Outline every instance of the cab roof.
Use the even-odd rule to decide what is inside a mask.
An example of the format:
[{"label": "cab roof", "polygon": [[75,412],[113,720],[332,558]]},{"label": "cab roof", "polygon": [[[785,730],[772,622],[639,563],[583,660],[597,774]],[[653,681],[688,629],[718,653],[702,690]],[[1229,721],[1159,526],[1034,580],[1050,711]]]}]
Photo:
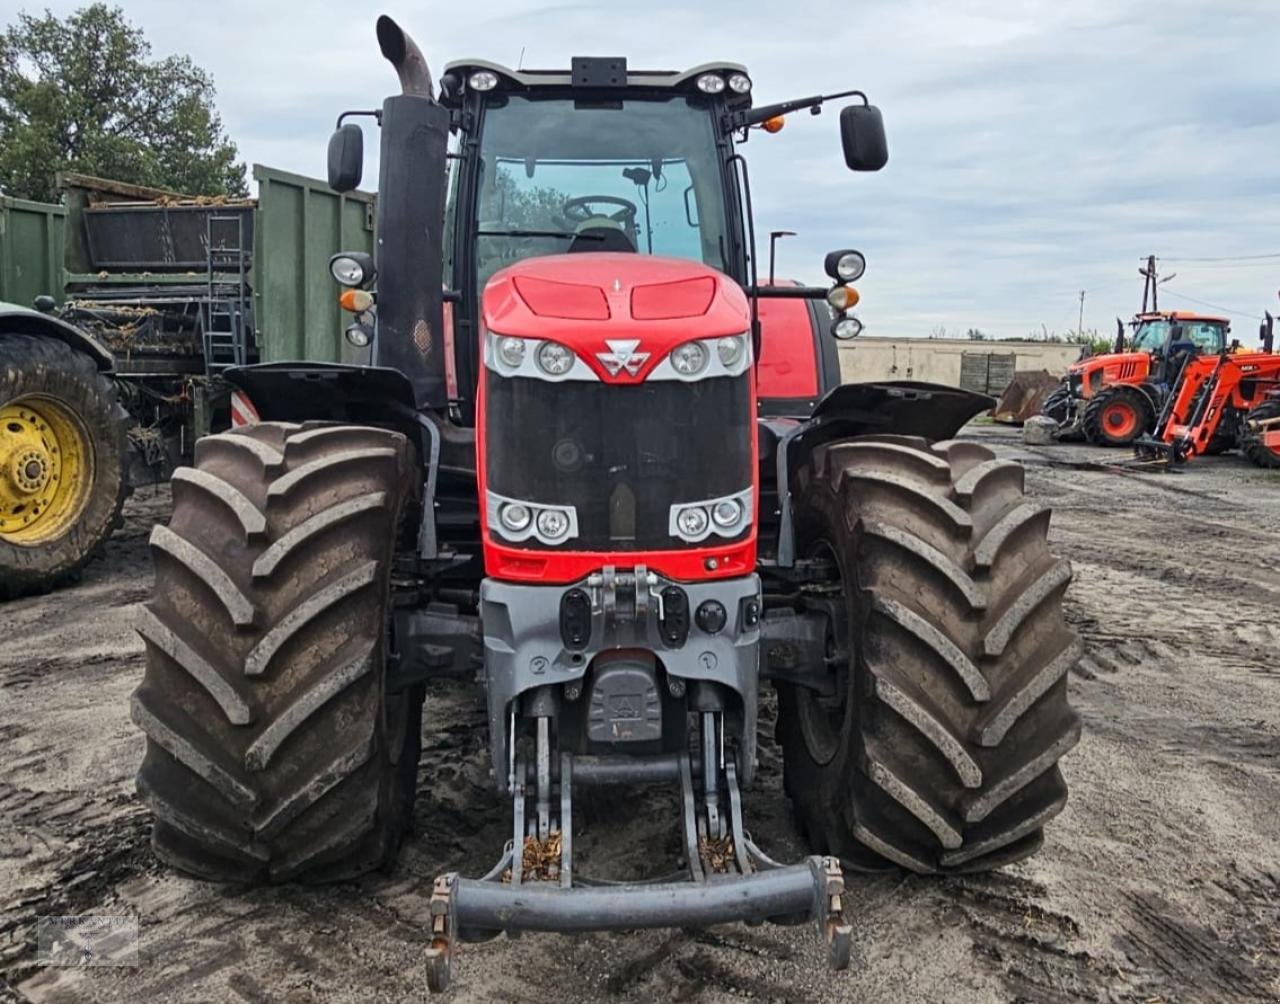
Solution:
[{"label": "cab roof", "polygon": [[1163,311],[1139,313],[1135,316],[1135,320],[1139,322],[1151,320],[1202,321],[1228,324],[1229,320],[1222,316],[1202,314],[1192,311],[1185,311],[1176,310],[1172,311]]},{"label": "cab roof", "polygon": [[[697,93],[695,82],[702,74],[715,73],[725,78],[734,73],[750,76],[743,64],[725,61],[706,62],[682,71],[660,70],[638,70],[628,67],[624,57],[573,57],[571,69],[513,69],[491,61],[475,59],[456,60],[448,63],[441,78],[441,103],[447,106],[459,106],[466,89],[466,82],[475,71],[486,70],[497,75],[499,82],[496,91],[504,93],[532,92],[559,89],[597,95],[604,93],[624,94],[628,91],[686,91]],[[751,93],[737,94],[725,88],[721,93],[730,107],[737,109],[751,107]]]}]

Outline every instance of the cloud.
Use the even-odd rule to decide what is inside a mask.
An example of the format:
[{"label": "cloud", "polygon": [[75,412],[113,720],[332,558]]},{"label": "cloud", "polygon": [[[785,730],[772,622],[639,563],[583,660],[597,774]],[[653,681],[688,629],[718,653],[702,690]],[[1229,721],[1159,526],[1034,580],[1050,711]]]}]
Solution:
[{"label": "cloud", "polygon": [[[1167,0],[1156,10],[1141,0],[1006,1],[875,0],[843,7],[812,3],[688,2],[530,4],[498,0],[481,5],[391,3],[389,11],[417,38],[437,75],[451,58],[477,57],[526,66],[565,66],[574,54],[626,54],[632,66],[678,69],[711,59],[734,59],[750,67],[759,102],[861,86],[885,112],[891,162],[880,175],[856,176],[843,169],[835,114],[793,115],[779,136],[753,135],[746,148],[757,202],[757,234],[785,228],[800,234],[779,244],[779,273],[817,281],[823,252],[837,246],[859,246],[869,257],[860,312],[870,334],[925,335],[937,324],[1007,336],[1075,327],[1080,289],[1086,289],[1085,324],[1109,334],[1115,316],[1131,315],[1139,300],[1138,260],[1150,252],[1168,256],[1173,290],[1253,315],[1277,308],[1280,260],[1228,267],[1172,259],[1280,252],[1280,159],[1275,152],[1280,66],[1274,54],[1274,10],[1252,0]],[[372,38],[375,11],[334,0],[309,3],[224,1],[216,10],[157,0],[127,0],[125,9],[161,53],[186,52],[215,76],[224,120],[246,159],[312,175],[322,173],[328,132],[341,109],[375,107],[395,83]],[[1256,322],[1240,315],[1235,331],[1251,338]]]}]

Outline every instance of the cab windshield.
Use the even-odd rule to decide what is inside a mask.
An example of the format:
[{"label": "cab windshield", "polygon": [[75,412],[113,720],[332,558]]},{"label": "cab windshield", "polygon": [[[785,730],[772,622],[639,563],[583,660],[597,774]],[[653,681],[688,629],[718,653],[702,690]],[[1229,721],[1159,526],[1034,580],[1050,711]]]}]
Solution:
[{"label": "cab windshield", "polygon": [[476,269],[479,289],[500,268],[527,257],[575,251],[629,251],[688,258],[728,272],[729,254],[722,173],[710,109],[695,97],[634,98],[582,106],[570,98],[536,98],[498,95],[485,110],[479,156],[481,161],[477,212]]},{"label": "cab windshield", "polygon": [[[1200,352],[1213,353],[1221,351],[1225,344],[1225,334],[1223,324],[1217,321],[1185,320],[1180,322],[1182,330],[1179,336],[1179,340],[1192,342]],[[1173,322],[1163,319],[1143,321],[1136,329],[1131,346],[1132,351],[1152,352],[1162,348],[1168,339]]]}]

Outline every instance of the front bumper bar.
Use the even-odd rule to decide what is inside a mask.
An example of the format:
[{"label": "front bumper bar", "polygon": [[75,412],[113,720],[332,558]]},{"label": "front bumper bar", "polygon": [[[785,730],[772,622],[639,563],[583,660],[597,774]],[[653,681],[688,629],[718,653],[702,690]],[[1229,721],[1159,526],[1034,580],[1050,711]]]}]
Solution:
[{"label": "front bumper bar", "polygon": [[[488,940],[505,931],[512,937],[526,931],[562,933],[706,926],[736,922],[793,924],[813,921],[832,970],[847,969],[852,952],[852,929],[843,917],[844,879],[838,859],[813,855],[794,865],[783,866],[764,853],[744,830],[735,761],[731,755],[717,770],[714,744],[708,744],[706,760],[696,772],[688,753],[643,760],[622,757],[584,758],[579,765],[570,754],[561,754],[558,819],[551,814],[546,788],[551,781],[545,767],[530,774],[520,756],[514,769],[513,837],[497,864],[482,879],[466,879],[453,872],[436,877],[430,902],[431,941],[426,953],[427,983],[432,992],[444,991],[451,984],[454,949],[460,942]],[[688,879],[633,883],[593,882],[575,874],[572,861],[572,793],[575,773],[579,782],[591,785],[679,782]],[[526,874],[524,851],[540,845],[544,817],[549,822],[548,836],[559,839],[556,870]],[[531,779],[538,792],[538,808],[526,825],[524,790]],[[720,793],[725,796],[728,812],[716,812]],[[710,853],[713,844],[727,850],[727,859]],[[694,780],[695,772],[703,789],[700,808]]]},{"label": "front bumper bar", "polygon": [[540,931],[561,933],[681,927],[698,927],[737,922],[761,922],[767,920],[819,919],[826,912],[827,876],[825,859],[812,855],[798,864],[743,876],[731,875],[696,884],[688,881],[651,884],[624,884],[566,889],[548,885],[523,884],[518,886],[452,876],[451,897],[453,920],[464,941],[466,930]]}]

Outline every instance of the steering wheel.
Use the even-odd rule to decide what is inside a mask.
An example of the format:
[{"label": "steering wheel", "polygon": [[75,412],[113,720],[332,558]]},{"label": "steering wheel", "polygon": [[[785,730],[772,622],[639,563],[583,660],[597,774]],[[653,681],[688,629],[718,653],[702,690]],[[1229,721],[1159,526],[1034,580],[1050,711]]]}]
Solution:
[{"label": "steering wheel", "polygon": [[[571,198],[564,202],[561,211],[565,219],[576,226],[595,218],[604,217],[622,225],[626,229],[633,230],[638,208],[637,204],[622,197],[607,195],[590,195]],[[611,213],[607,211],[596,212],[591,209],[593,205],[622,207]]]}]

